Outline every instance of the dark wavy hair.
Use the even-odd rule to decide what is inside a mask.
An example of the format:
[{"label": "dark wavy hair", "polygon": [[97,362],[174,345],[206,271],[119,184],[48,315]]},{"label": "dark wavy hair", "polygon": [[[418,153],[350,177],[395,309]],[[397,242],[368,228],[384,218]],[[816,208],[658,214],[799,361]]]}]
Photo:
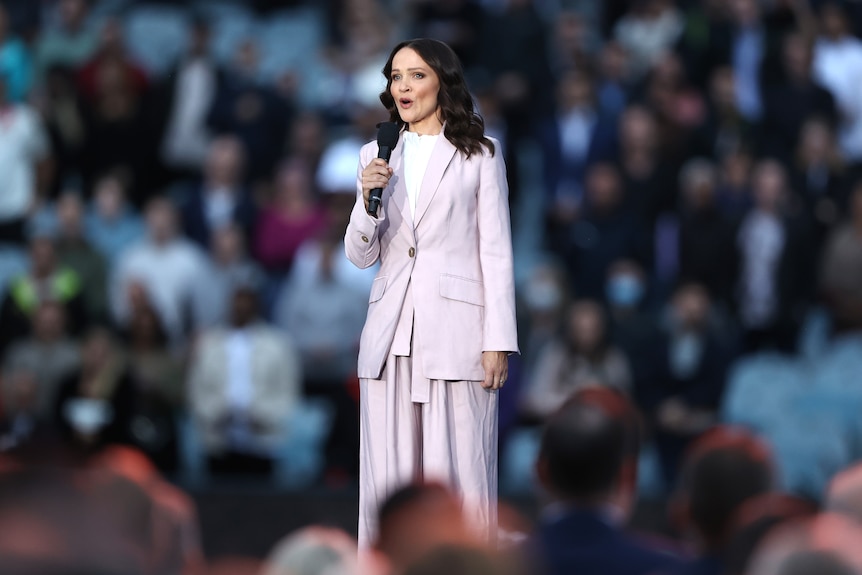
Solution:
[{"label": "dark wavy hair", "polygon": [[412,48],[436,74],[439,80],[439,91],[437,97],[443,122],[445,122],[444,135],[456,148],[468,157],[474,153],[481,153],[483,145],[493,156],[496,146],[484,135],[484,119],[474,111],[473,99],[468,89],[461,64],[456,54],[447,44],[433,39],[421,38],[402,42],[394,47],[382,71],[387,80],[386,87],[380,95],[381,102],[389,112],[391,121],[403,126],[395,101],[390,92],[392,80],[391,76],[393,59],[402,48]]}]

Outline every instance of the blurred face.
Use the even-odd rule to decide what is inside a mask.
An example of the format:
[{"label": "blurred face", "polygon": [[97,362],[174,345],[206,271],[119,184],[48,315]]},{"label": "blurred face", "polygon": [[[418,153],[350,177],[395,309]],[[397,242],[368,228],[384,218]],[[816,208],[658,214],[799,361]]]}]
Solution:
[{"label": "blurred face", "polygon": [[37,311],[34,317],[33,331],[39,339],[49,341],[55,340],[63,335],[65,322],[63,310],[59,305],[53,304],[43,304]]},{"label": "blurred face", "polygon": [[728,68],[720,68],[715,71],[711,80],[711,96],[716,105],[720,108],[734,108],[736,104],[735,93],[735,81],[732,69]]},{"label": "blurred face", "polygon": [[55,252],[53,243],[50,239],[44,238],[36,238],[31,242],[30,249],[31,264],[34,274],[41,277],[46,276],[54,271],[56,262]]},{"label": "blurred face", "polygon": [[566,111],[586,106],[590,103],[592,91],[592,86],[589,80],[581,74],[572,73],[565,76],[559,88],[559,96],[560,106],[562,110]]},{"label": "blurred face", "polygon": [[71,27],[79,25],[83,20],[86,13],[86,8],[84,0],[61,0],[59,7],[59,11],[61,19],[65,25]]},{"label": "blurred face", "polygon": [[232,301],[232,316],[233,324],[237,326],[243,326],[248,324],[255,319],[257,312],[257,299],[256,295],[253,291],[246,289],[239,289],[234,295]]},{"label": "blurred face", "polygon": [[810,56],[808,47],[803,37],[799,35],[794,34],[787,37],[783,47],[783,56],[785,68],[791,76],[798,78],[803,78],[808,76],[810,60]]},{"label": "blurred face", "polygon": [[639,107],[633,107],[624,112],[621,122],[621,138],[625,146],[636,148],[651,147],[655,141],[655,124],[652,115],[644,109]]},{"label": "blurred face", "polygon": [[673,300],[673,312],[675,317],[681,326],[688,328],[696,328],[705,325],[710,309],[710,303],[709,298],[704,289],[699,286],[686,286],[677,292]]},{"label": "blurred face", "polygon": [[606,78],[616,80],[620,80],[625,76],[626,70],[626,54],[624,49],[618,44],[614,42],[608,42],[602,51],[600,57],[600,66],[602,75]]},{"label": "blurred face", "polygon": [[222,262],[232,262],[241,259],[244,252],[244,242],[241,233],[236,227],[228,226],[214,231],[212,242],[213,242],[212,249],[215,259]]},{"label": "blurred face", "polygon": [[621,194],[619,178],[615,169],[609,165],[599,165],[592,168],[587,177],[587,194],[591,206],[600,211],[610,210],[617,206],[621,199]]},{"label": "blurred face", "polygon": [[683,192],[688,207],[694,210],[698,210],[706,208],[712,205],[714,194],[714,177],[712,173],[704,167],[698,169],[690,175],[685,183]]},{"label": "blurred face", "polygon": [[298,164],[293,164],[283,167],[279,172],[277,180],[276,199],[277,203],[287,203],[299,199],[305,199],[309,197],[311,190],[311,175],[307,169],[303,166]]},{"label": "blurred face", "polygon": [[780,164],[772,160],[768,160],[760,163],[755,169],[753,177],[753,189],[755,202],[759,208],[768,211],[773,211],[777,209],[785,193],[785,176],[784,171]]},{"label": "blurred face", "polygon": [[83,205],[78,195],[66,193],[62,196],[57,205],[57,215],[61,230],[65,236],[76,236],[80,234],[83,226]]},{"label": "blurred face", "polygon": [[826,161],[832,148],[832,135],[830,129],[825,123],[818,121],[809,121],[803,127],[801,137],[801,146],[805,157],[810,161]]},{"label": "blurred face", "polygon": [[173,206],[167,201],[157,201],[149,206],[146,215],[146,223],[151,240],[157,243],[163,243],[173,239],[176,233],[176,215]]},{"label": "blurred face", "polygon": [[112,350],[112,345],[110,337],[106,332],[98,331],[89,335],[84,343],[82,351],[82,362],[84,366],[91,369],[100,367],[110,358]]},{"label": "blurred face", "polygon": [[746,26],[755,24],[759,18],[759,11],[756,0],[731,0],[731,12],[737,24],[741,26]]},{"label": "blurred face", "polygon": [[113,219],[120,215],[125,201],[125,193],[121,184],[116,178],[109,177],[101,179],[97,184],[94,194],[94,198],[96,210],[101,217],[105,219]]},{"label": "blurred face", "polygon": [[829,37],[835,39],[839,38],[845,35],[848,28],[846,17],[842,9],[830,1],[823,7],[821,15],[821,26],[824,34]]},{"label": "blurred face", "polygon": [[584,353],[590,353],[598,347],[604,336],[604,324],[600,309],[596,304],[589,302],[575,304],[570,312],[569,319],[569,336],[571,341],[578,350]]},{"label": "blurred face", "polygon": [[434,134],[439,133],[442,123],[438,98],[440,86],[437,74],[412,48],[405,47],[395,54],[392,65],[390,93],[394,100],[401,119],[408,124],[408,129],[422,134]]},{"label": "blurred face", "polygon": [[234,185],[239,177],[243,156],[242,146],[236,138],[223,138],[213,141],[207,159],[207,178],[216,185]]}]

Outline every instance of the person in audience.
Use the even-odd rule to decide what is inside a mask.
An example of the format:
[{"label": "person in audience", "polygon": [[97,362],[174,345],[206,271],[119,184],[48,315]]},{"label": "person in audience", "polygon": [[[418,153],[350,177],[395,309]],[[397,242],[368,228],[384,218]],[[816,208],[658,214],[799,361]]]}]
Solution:
[{"label": "person in audience", "polygon": [[743,149],[736,149],[725,154],[719,166],[719,172],[718,185],[716,191],[716,202],[720,211],[733,222],[737,225],[751,208],[753,201],[750,186],[751,181],[752,157],[750,153]]},{"label": "person in audience", "polygon": [[445,573],[449,575],[507,575],[520,573],[511,563],[485,550],[475,548],[462,545],[447,545],[431,551],[413,563],[404,571],[404,575],[431,575],[439,573]]},{"label": "person in audience", "polygon": [[144,305],[133,307],[128,327],[123,335],[123,342],[125,347],[131,377],[138,392],[158,398],[160,403],[166,403],[176,410],[185,407],[184,371],[182,361],[170,349],[168,336],[157,313],[148,302]]},{"label": "person in audience", "polygon": [[116,339],[108,329],[95,325],[85,334],[82,345],[80,368],[69,374],[61,381],[53,406],[53,424],[67,444],[76,451],[91,453],[106,445],[115,443],[132,444],[132,430],[135,395],[134,387]]},{"label": "person in audience", "polygon": [[84,105],[75,87],[74,72],[60,65],[53,65],[46,70],[42,88],[34,92],[33,103],[40,114],[50,143],[52,178],[48,178],[48,196],[52,198],[61,192],[66,183],[82,178],[83,158],[87,150],[87,128]]},{"label": "person in audience", "polygon": [[609,341],[618,348],[628,359],[632,376],[632,387],[636,390],[640,388],[642,380],[647,377],[652,359],[652,349],[655,332],[654,328],[655,318],[648,307],[649,298],[647,280],[642,267],[632,260],[622,259],[611,264],[606,281],[605,296],[607,307]]},{"label": "person in audience", "polygon": [[81,278],[73,270],[58,263],[54,239],[37,231],[29,242],[30,269],[11,280],[0,309],[0,349],[5,349],[14,339],[28,334],[32,316],[40,305],[45,302],[56,302],[64,306],[70,333],[79,334],[86,326],[88,317],[83,295]]},{"label": "person in audience", "polygon": [[522,409],[533,417],[544,420],[559,408],[573,392],[583,387],[595,385],[611,387],[626,392],[630,391],[632,377],[628,361],[619,349],[609,344],[604,312],[598,303],[588,300],[581,300],[573,303],[569,309],[563,338],[548,345],[540,355],[522,398]]},{"label": "person in audience", "polygon": [[60,65],[74,70],[80,67],[92,57],[98,48],[98,34],[87,22],[89,14],[89,0],[60,0],[56,5],[58,18],[53,26],[48,26],[40,33],[35,50],[36,64],[42,74],[53,65]]},{"label": "person in audience", "polygon": [[239,225],[246,237],[250,236],[255,217],[255,206],[249,191],[245,188],[242,178],[243,167],[246,161],[242,142],[234,136],[221,136],[212,140],[207,153],[201,181],[186,189],[186,194],[180,204],[182,226],[186,236],[205,249],[210,245],[214,231],[229,224]]},{"label": "person in audience", "polygon": [[0,5],[0,72],[6,74],[8,98],[10,102],[23,102],[30,91],[33,73],[33,66],[27,46],[13,32],[10,26],[9,15],[5,6]]},{"label": "person in audience", "polygon": [[[358,575],[365,572],[361,572],[358,565],[356,543],[350,536],[341,530],[324,527],[313,526],[298,530],[281,540],[270,553],[260,575]],[[375,573],[372,575],[384,575]]]},{"label": "person in audience", "polygon": [[123,24],[118,18],[110,17],[101,24],[99,45],[93,57],[81,67],[77,74],[78,91],[86,101],[93,102],[98,96],[99,91],[98,84],[103,81],[103,76],[109,68],[116,66],[116,72],[123,76],[132,93],[138,98],[142,97],[148,88],[149,80],[145,71],[131,59],[127,53],[123,31]]},{"label": "person in audience", "polygon": [[294,345],[283,332],[263,322],[259,317],[258,286],[246,283],[236,286],[232,297],[230,324],[204,334],[196,345],[187,382],[189,408],[207,453],[210,471],[216,473],[250,473],[267,475],[273,470],[273,463],[284,440],[287,427],[301,393],[301,363]]},{"label": "person in audience", "polygon": [[734,222],[722,212],[717,204],[716,191],[718,176],[712,163],[704,159],[694,159],[685,164],[680,173],[680,185],[683,204],[679,227],[679,277],[702,284],[709,292],[715,301],[725,307],[730,306],[733,298],[733,280],[737,275],[736,251],[727,247],[732,246],[735,230]]},{"label": "person in audience", "polygon": [[189,329],[197,324],[197,318],[193,317],[193,299],[199,285],[206,284],[207,276],[206,256],[199,248],[179,234],[176,209],[168,199],[158,197],[149,201],[146,211],[146,236],[122,253],[114,269],[110,290],[110,301],[114,321],[120,326],[128,326],[136,286],[143,288],[158,313],[173,344],[182,342]]},{"label": "person in audience", "polygon": [[680,483],[673,498],[672,509],[679,531],[692,537],[697,555],[692,561],[670,572],[675,574],[706,575],[724,575],[726,566],[725,555],[733,535],[732,531],[735,515],[749,499],[768,493],[775,485],[772,459],[768,447],[752,434],[745,430],[720,426],[703,435],[691,446],[682,465]]},{"label": "person in audience", "polygon": [[0,174],[4,174],[0,181],[0,242],[22,244],[25,238],[25,222],[30,210],[37,202],[41,188],[40,173],[44,168],[43,162],[49,157],[48,142],[41,119],[31,107],[24,103],[15,103],[10,99],[8,85],[8,72],[0,67]]},{"label": "person in audience", "polygon": [[106,259],[91,245],[86,236],[84,216],[84,205],[81,197],[76,192],[68,191],[60,196],[56,205],[56,213],[58,225],[56,243],[57,258],[61,265],[75,272],[81,280],[81,289],[88,316],[93,321],[106,321],[108,317],[107,284],[108,272]]},{"label": "person in audience", "polygon": [[206,124],[207,117],[217,94],[221,91],[225,80],[223,71],[210,52],[211,29],[207,20],[199,17],[192,22],[187,52],[165,77],[158,89],[157,97],[164,114],[160,152],[161,159],[169,173],[168,178],[172,180],[192,178],[202,171],[210,145],[211,135]]},{"label": "person in audience", "polygon": [[737,291],[738,310],[741,324],[745,332],[745,351],[750,352],[772,347],[785,352],[794,351],[798,327],[813,289],[812,244],[806,223],[788,210],[789,194],[785,169],[777,160],[765,159],[756,164],[752,178],[754,205],[742,220],[737,236],[740,264]]},{"label": "person in audience", "polygon": [[642,77],[658,60],[666,50],[673,46],[683,31],[684,23],[682,15],[673,2],[666,0],[648,0],[634,5],[626,15],[618,21],[614,29],[613,37],[631,54],[631,74],[636,77]]},{"label": "person in audience", "polygon": [[127,202],[126,186],[120,173],[107,173],[98,179],[94,187],[92,201],[85,217],[86,238],[106,259],[111,267],[115,265],[121,254],[128,248],[143,238],[145,234],[144,224],[134,210]]},{"label": "person in audience", "polygon": [[220,327],[226,324],[230,314],[230,301],[234,287],[240,282],[250,280],[257,285],[263,285],[264,273],[258,263],[250,258],[246,249],[246,238],[241,228],[234,224],[227,224],[212,232],[206,282],[195,285],[194,306],[196,310],[195,315],[198,319],[198,329]]},{"label": "person in audience", "polygon": [[306,241],[319,235],[327,226],[327,212],[315,197],[311,171],[304,163],[296,158],[285,162],[279,169],[275,178],[275,186],[272,201],[262,209],[258,218],[254,236],[254,252],[257,258],[269,273],[277,277],[282,277],[289,272],[298,251]]},{"label": "person in audience", "polygon": [[547,574],[598,573],[609,575],[651,574],[680,565],[680,557],[626,532],[624,527],[631,511],[636,491],[636,465],[640,436],[633,409],[623,397],[609,390],[603,391],[599,397],[586,390],[573,398],[550,417],[543,431],[536,470],[539,481],[551,504],[543,510],[538,526],[527,544],[525,552],[531,556],[535,572]]},{"label": "person in audience", "polygon": [[604,290],[604,279],[611,263],[620,259],[633,259],[644,264],[649,254],[640,215],[626,208],[623,184],[619,172],[613,165],[600,163],[592,166],[587,170],[585,186],[585,202],[580,216],[566,229],[565,238],[558,244],[570,274],[571,284],[577,297],[601,300]]},{"label": "person in audience", "polygon": [[383,573],[403,574],[408,567],[431,551],[446,545],[468,545],[479,546],[479,536],[471,527],[456,496],[441,483],[428,482],[408,484],[392,492],[378,510],[378,534],[371,551],[376,553]]},{"label": "person in audience", "polygon": [[845,331],[855,332],[862,324],[862,256],[862,182],[855,184],[849,203],[849,216],[845,222],[835,227],[826,242],[819,264],[819,293],[830,310],[836,332]]},{"label": "person in audience", "polygon": [[537,264],[530,273],[526,281],[516,294],[519,299],[519,311],[522,315],[519,319],[519,333],[526,334],[524,343],[522,345],[524,360],[524,370],[529,373],[533,370],[536,361],[543,349],[557,339],[562,328],[564,312],[570,303],[564,268],[557,262],[553,260]]},{"label": "person in audience", "polygon": [[677,473],[681,455],[690,441],[711,427],[716,423],[728,368],[735,351],[717,320],[713,302],[702,285],[692,282],[684,282],[674,291],[665,325],[653,335],[651,350],[652,363],[648,370],[649,378],[643,380],[636,394],[654,426],[654,436],[662,465],[665,480],[672,484]]},{"label": "person in audience", "polygon": [[[19,384],[14,382],[14,373],[27,373],[33,377],[35,386],[35,403],[33,413],[38,420],[47,421],[51,415],[59,385],[65,376],[78,368],[81,360],[79,345],[67,334],[65,309],[62,305],[54,302],[44,302],[33,313],[31,334],[29,338],[16,340],[7,351],[3,361],[3,372],[9,376],[12,381],[4,382],[4,396],[8,393],[19,394]],[[9,406],[12,402],[4,399],[4,405]]]}]

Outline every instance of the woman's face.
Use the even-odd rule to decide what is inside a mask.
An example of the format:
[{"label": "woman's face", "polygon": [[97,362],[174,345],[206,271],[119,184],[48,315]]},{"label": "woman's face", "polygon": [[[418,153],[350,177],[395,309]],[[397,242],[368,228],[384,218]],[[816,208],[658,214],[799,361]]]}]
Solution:
[{"label": "woman's face", "polygon": [[591,352],[599,346],[604,335],[604,328],[601,313],[595,305],[589,304],[577,304],[570,310],[569,323],[569,336],[571,341],[580,352],[585,353]]},{"label": "woman's face", "polygon": [[401,119],[408,124],[408,129],[422,134],[438,134],[442,125],[439,111],[438,96],[440,84],[437,74],[412,48],[404,47],[394,55],[392,65],[390,93],[394,100]]}]

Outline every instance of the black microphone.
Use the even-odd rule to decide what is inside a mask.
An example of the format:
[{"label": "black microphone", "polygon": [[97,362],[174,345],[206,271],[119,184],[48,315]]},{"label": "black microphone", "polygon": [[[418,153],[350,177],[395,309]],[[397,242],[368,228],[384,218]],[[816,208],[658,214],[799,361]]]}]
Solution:
[{"label": "black microphone", "polygon": [[[381,122],[378,127],[377,141],[378,147],[378,158],[383,159],[388,163],[393,149],[397,144],[399,133],[399,125],[393,122]],[[370,191],[367,212],[370,215],[377,217],[378,210],[382,196],[382,188],[375,188]]]}]

